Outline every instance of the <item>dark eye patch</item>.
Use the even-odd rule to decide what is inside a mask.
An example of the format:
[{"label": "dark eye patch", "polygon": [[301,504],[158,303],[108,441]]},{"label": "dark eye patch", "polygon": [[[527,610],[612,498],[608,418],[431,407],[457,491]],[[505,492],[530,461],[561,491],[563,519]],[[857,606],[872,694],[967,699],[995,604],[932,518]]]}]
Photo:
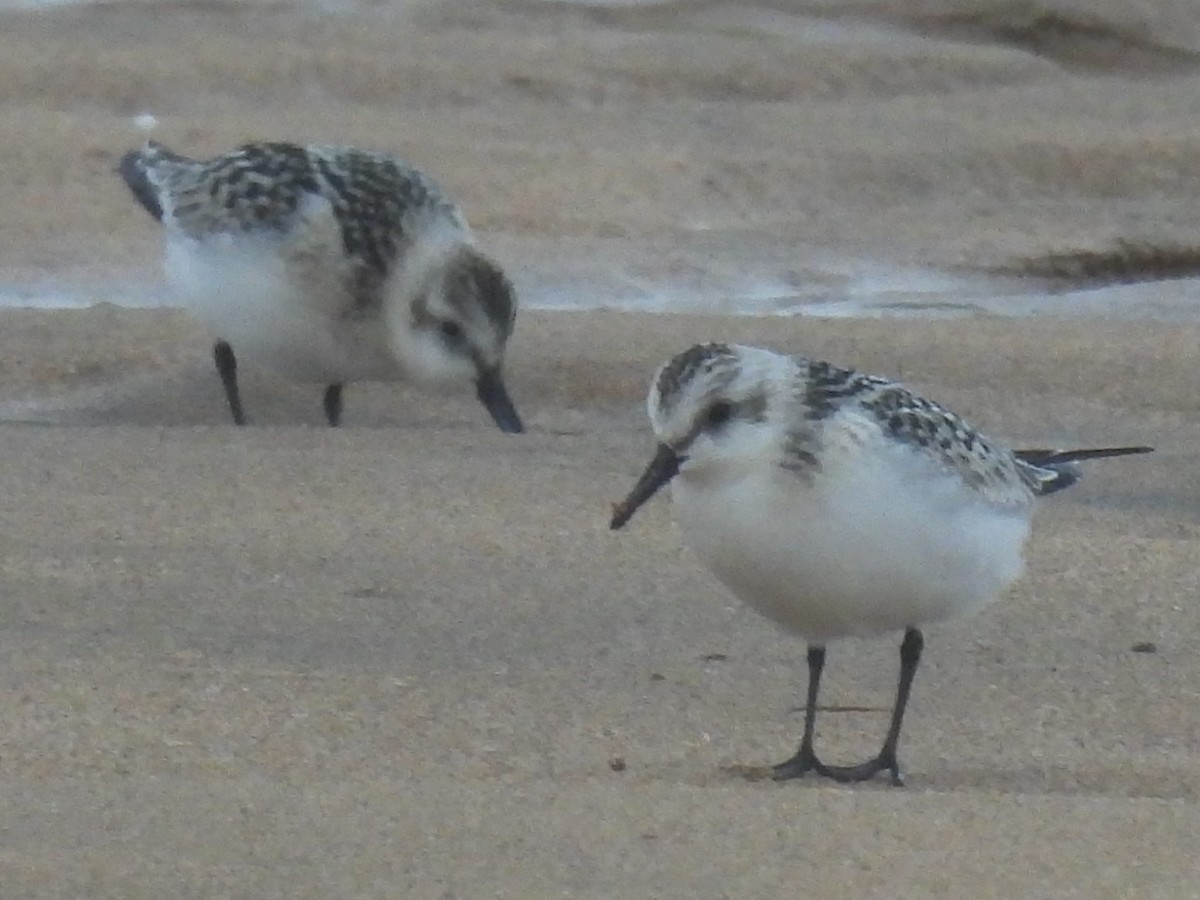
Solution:
[{"label": "dark eye patch", "polygon": [[459,342],[463,337],[463,329],[458,323],[451,321],[443,321],[439,327],[442,335],[450,342]]},{"label": "dark eye patch", "polygon": [[704,421],[706,428],[719,428],[728,422],[732,417],[734,410],[733,404],[727,401],[717,401],[710,406],[705,414]]}]

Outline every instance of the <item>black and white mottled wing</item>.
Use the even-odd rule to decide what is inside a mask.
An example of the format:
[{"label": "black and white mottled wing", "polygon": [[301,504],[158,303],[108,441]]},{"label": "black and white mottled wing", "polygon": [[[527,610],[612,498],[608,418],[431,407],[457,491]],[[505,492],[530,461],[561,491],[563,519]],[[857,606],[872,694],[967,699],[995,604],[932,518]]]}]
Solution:
[{"label": "black and white mottled wing", "polygon": [[823,446],[838,432],[850,433],[865,426],[878,429],[887,439],[894,440],[927,455],[948,472],[952,472],[989,501],[1000,505],[1026,504],[1034,496],[1045,492],[1060,476],[1060,472],[1023,461],[1011,451],[990,440],[956,414],[889,379],[867,375],[821,362],[798,359],[796,399],[802,412],[787,436],[785,467],[803,471],[819,466]]},{"label": "black and white mottled wing", "polygon": [[136,198],[152,216],[194,238],[220,233],[263,231],[287,232],[308,196],[327,199],[339,228],[346,256],[377,272],[385,273],[396,258],[416,220],[441,219],[449,228],[467,233],[465,219],[439,186],[422,172],[389,155],[341,146],[301,146],[284,142],[248,144],[210,160],[196,161],[176,154],[154,141],[125,155],[118,169]]}]

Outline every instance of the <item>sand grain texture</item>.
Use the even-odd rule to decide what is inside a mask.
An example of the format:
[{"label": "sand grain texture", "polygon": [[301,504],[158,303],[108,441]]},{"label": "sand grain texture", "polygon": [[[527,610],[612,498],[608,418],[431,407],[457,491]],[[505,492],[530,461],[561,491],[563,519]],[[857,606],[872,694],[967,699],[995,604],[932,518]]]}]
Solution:
[{"label": "sand grain texture", "polygon": [[[197,330],[179,312],[7,312],[0,354],[7,357],[50,321],[60,325],[35,364],[44,368],[154,333],[157,354],[35,391],[49,399],[4,428],[2,600],[7,649],[0,667],[0,802],[8,896],[778,896],[799,882],[818,895],[1191,896],[1200,788],[1195,548],[1200,497],[1195,396],[1173,350],[1200,337],[1197,330],[1044,323],[861,323],[557,313],[527,314],[513,350],[512,390],[532,429],[524,438],[501,436],[469,397],[430,398],[378,386],[349,392],[346,429],[324,429],[315,393],[260,376],[246,384],[255,425],[233,429]],[[1082,486],[1044,504],[1031,551],[1031,574],[1003,604],[931,631],[903,748],[909,787],[751,784],[729,770],[783,758],[799,735],[803,647],[735,603],[681,547],[665,502],[655,502],[623,533],[607,531],[607,504],[624,494],[652,446],[641,408],[644,375],[674,348],[714,334],[842,358],[897,373],[1000,434],[1026,444],[1154,441],[1154,457],[1094,465]],[[883,729],[896,661],[893,641],[834,646],[825,702],[879,711],[825,714],[819,738],[834,759],[872,751]],[[18,365],[4,385],[27,384]]]}]

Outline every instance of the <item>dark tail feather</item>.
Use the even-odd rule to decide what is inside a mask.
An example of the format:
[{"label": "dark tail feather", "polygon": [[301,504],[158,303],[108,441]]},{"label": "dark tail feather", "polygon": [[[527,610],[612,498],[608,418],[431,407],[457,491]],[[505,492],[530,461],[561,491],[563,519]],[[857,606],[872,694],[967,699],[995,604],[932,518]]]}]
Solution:
[{"label": "dark tail feather", "polygon": [[137,200],[156,220],[161,221],[163,216],[163,209],[160,201],[158,188],[150,179],[148,173],[150,168],[160,162],[182,162],[186,159],[174,153],[165,146],[154,141],[149,141],[143,148],[130,151],[123,155],[116,170],[121,176]]},{"label": "dark tail feather", "polygon": [[1150,453],[1154,448],[1143,446],[1066,450],[1030,449],[1013,451],[1016,457],[1029,465],[1054,473],[1053,477],[1048,478],[1041,482],[1040,491],[1042,495],[1050,494],[1071,486],[1077,482],[1081,476],[1080,461]]},{"label": "dark tail feather", "polygon": [[1088,460],[1151,453],[1154,448],[1146,446],[1065,450],[1029,449],[1014,451],[1014,455],[1022,461],[1038,467]]},{"label": "dark tail feather", "polygon": [[121,159],[117,171],[122,177],[136,199],[156,220],[161,221],[163,216],[163,210],[157,196],[157,192],[148,179],[140,150],[134,150],[126,153]]}]

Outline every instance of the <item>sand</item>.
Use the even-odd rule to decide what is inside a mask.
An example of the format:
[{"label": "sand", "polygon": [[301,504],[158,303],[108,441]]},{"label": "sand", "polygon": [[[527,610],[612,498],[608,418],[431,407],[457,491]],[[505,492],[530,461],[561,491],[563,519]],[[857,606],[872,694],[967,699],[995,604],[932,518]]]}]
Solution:
[{"label": "sand", "polygon": [[[1200,326],[1045,318],[882,321],[523,311],[510,354],[509,383],[530,433],[505,437],[466,391],[430,395],[388,385],[349,388],[343,429],[323,428],[318,391],[246,371],[247,429],[232,428],[208,355],[209,337],[180,310],[0,311],[1,525],[0,563],[0,892],[5,898],[712,897],[1200,897],[1200,605],[1200,458],[1194,359]],[[200,153],[248,136],[335,137],[430,160],[500,256],[590,247],[691,248],[701,218],[714,245],[740,241],[776,261],[791,247],[800,279],[813,253],[979,268],[1128,240],[1188,243],[1197,233],[1196,49],[1200,24],[1189,3],[1090,4],[1089,16],[1024,29],[955,3],[764,6],[681,2],[664,9],[576,9],[529,3],[347,8],[335,15],[248,4],[124,5],[5,17],[0,30],[0,127],[7,166],[0,263],[13,277],[154,274],[155,234],[109,171],[118,153],[137,139],[127,118],[152,106],[163,139]],[[1001,604],[930,629],[901,748],[909,785],[751,782],[737,768],[781,761],[799,738],[804,646],[738,605],[683,547],[662,499],[619,534],[607,531],[608,504],[626,491],[653,447],[642,407],[647,375],[673,351],[711,337],[812,354],[903,378],[1007,441],[1023,445],[1154,443],[1153,457],[1095,463],[1081,485],[1042,504],[1025,578]],[[852,761],[873,751],[882,736],[896,668],[895,640],[833,645],[823,701],[866,710],[823,713],[818,740],[829,759]]]}]

